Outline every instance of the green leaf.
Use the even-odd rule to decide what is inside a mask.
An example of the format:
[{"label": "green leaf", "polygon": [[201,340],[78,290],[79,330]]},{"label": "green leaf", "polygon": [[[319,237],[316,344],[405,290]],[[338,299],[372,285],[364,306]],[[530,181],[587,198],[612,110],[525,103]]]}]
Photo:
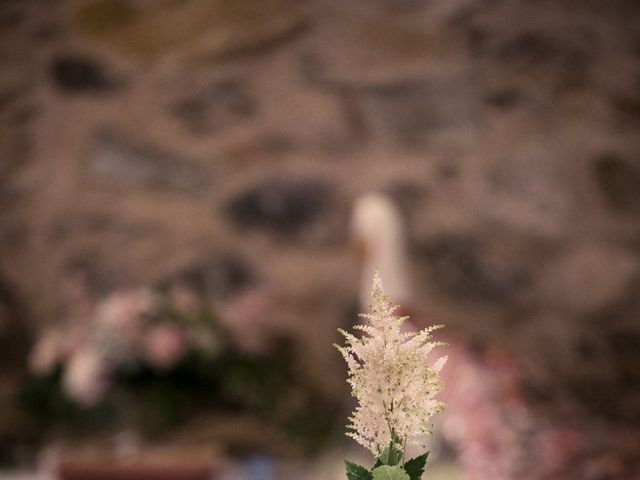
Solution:
[{"label": "green leaf", "polygon": [[402,467],[396,465],[396,466],[383,465],[378,467],[372,471],[373,480],[411,480],[409,476]]},{"label": "green leaf", "polygon": [[381,464],[393,466],[399,464],[403,453],[393,446],[393,442],[390,446],[386,446],[383,451],[379,458]]},{"label": "green leaf", "polygon": [[371,476],[370,472],[365,468],[361,466],[345,460],[346,467],[346,471],[348,480],[370,480]]},{"label": "green leaf", "polygon": [[390,451],[388,446],[386,447],[385,447],[380,456],[378,459],[379,462],[386,465],[389,464],[389,457]]},{"label": "green leaf", "polygon": [[417,457],[411,459],[406,462],[403,467],[409,476],[411,480],[420,480],[424,471],[429,453],[430,452],[426,452],[426,453]]}]

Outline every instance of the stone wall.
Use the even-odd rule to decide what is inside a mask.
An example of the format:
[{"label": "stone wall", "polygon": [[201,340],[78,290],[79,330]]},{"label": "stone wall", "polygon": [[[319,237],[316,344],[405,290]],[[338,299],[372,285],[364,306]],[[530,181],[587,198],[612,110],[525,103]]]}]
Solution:
[{"label": "stone wall", "polygon": [[417,308],[473,341],[497,343],[519,352],[533,391],[563,391],[590,415],[607,422],[628,422],[640,410],[637,386],[640,369],[640,10],[636,1],[534,0],[245,0],[239,3],[222,0],[10,0],[0,3],[0,150],[1,160],[0,281],[19,300],[32,326],[55,319],[62,279],[79,264],[90,270],[96,291],[158,279],[190,265],[238,265],[273,292],[277,322],[297,330],[309,343],[309,363],[328,388],[340,389],[343,379],[322,373],[339,362],[330,346],[336,326],[349,321],[359,285],[348,232],[349,207],[356,196],[372,190],[387,191],[403,209],[409,230]]}]

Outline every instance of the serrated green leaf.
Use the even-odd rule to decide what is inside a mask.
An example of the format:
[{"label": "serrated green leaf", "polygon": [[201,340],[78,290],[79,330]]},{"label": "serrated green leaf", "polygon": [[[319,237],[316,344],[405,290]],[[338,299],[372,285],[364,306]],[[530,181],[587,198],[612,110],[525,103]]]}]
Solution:
[{"label": "serrated green leaf", "polygon": [[421,480],[422,475],[424,471],[429,453],[430,452],[426,452],[426,453],[417,457],[411,459],[406,462],[403,466],[404,470],[406,471],[410,478],[410,480]]},{"label": "serrated green leaf", "polygon": [[372,471],[373,480],[411,480],[409,476],[402,467],[397,465],[395,466],[383,465],[378,467]]},{"label": "serrated green leaf", "polygon": [[348,480],[371,480],[371,473],[365,468],[357,464],[345,460],[346,467],[346,471]]}]

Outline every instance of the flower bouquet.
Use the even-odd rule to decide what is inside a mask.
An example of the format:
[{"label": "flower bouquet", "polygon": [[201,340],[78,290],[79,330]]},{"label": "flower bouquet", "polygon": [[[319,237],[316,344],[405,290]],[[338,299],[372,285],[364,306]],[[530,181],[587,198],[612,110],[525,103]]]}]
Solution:
[{"label": "flower bouquet", "polygon": [[394,315],[399,306],[392,304],[383,288],[379,272],[375,272],[373,284],[372,301],[369,314],[360,314],[368,323],[353,327],[363,332],[363,336],[359,338],[343,330],[339,330],[346,340],[346,346],[336,346],[343,356],[349,369],[347,380],[358,403],[347,427],[347,435],[369,450],[376,459],[371,469],[346,461],[346,471],[348,480],[420,480],[425,469],[428,453],[406,460],[405,455],[408,443],[420,445],[419,437],[432,433],[431,417],[444,409],[444,404],[434,397],[443,388],[438,374],[446,362],[446,357],[441,357],[431,365],[427,361],[427,357],[432,350],[442,343],[432,341],[431,333],[442,326],[433,326],[419,332],[403,332],[401,328],[408,317],[401,317]]},{"label": "flower bouquet", "polygon": [[[282,447],[303,453],[316,450],[331,431],[336,406],[300,370],[299,354],[295,338],[266,330],[265,347],[257,349],[241,342],[221,319],[208,295],[186,290],[167,281],[156,287],[143,287],[112,293],[96,303],[87,317],[46,331],[35,345],[31,358],[31,372],[24,384],[19,399],[20,407],[27,412],[28,424],[36,441],[62,435],[66,438],[100,438],[127,430],[158,440],[177,431],[177,427],[204,429],[217,417],[236,419],[241,425],[243,417],[264,426],[282,439]],[[243,450],[242,440],[237,434],[226,448]],[[248,317],[246,300],[232,315]],[[256,332],[246,331],[246,325],[241,329],[243,340]]]},{"label": "flower bouquet", "polygon": [[189,407],[197,407],[185,386],[195,382],[204,394],[211,393],[218,387],[219,379],[205,369],[223,352],[224,334],[215,321],[212,310],[195,296],[187,301],[176,301],[167,286],[155,288],[144,287],[112,293],[97,303],[87,318],[50,329],[43,334],[34,347],[30,360],[31,373],[22,392],[22,403],[41,426],[72,425],[89,430],[106,426],[165,427],[176,423]]}]

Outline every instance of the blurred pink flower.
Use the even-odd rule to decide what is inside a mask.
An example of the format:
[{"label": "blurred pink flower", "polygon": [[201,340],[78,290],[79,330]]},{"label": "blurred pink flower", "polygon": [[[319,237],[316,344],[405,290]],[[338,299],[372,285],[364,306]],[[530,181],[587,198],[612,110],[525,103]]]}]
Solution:
[{"label": "blurred pink flower", "polygon": [[64,385],[67,392],[72,398],[82,405],[87,406],[95,405],[101,398],[108,386],[108,367],[106,362],[98,353],[93,350],[87,349],[81,349],[73,354],[66,368],[64,378]]},{"label": "blurred pink flower", "polygon": [[191,313],[197,310],[200,304],[200,298],[194,290],[183,285],[174,285],[171,290],[171,299],[173,304],[180,312]]},{"label": "blurred pink flower", "polygon": [[219,311],[221,323],[230,334],[235,345],[242,350],[251,353],[259,353],[264,351],[267,347],[268,336],[266,319],[271,308],[271,298],[266,290],[258,288],[250,288],[235,295],[223,303]]},{"label": "blurred pink flower", "polygon": [[98,305],[97,314],[98,321],[108,326],[127,328],[138,322],[144,315],[149,313],[153,306],[153,294],[147,289],[142,288],[137,290],[113,293]]},{"label": "blurred pink flower", "polygon": [[181,329],[176,326],[168,324],[162,324],[151,328],[146,340],[146,350],[147,356],[151,363],[156,366],[162,368],[170,367],[180,360],[186,351],[186,343],[184,335]]},{"label": "blurred pink flower", "polygon": [[630,476],[617,470],[627,462],[621,438],[615,438],[616,429],[595,423],[581,424],[550,415],[538,406],[528,402],[522,389],[522,375],[516,355],[494,347],[479,354],[455,342],[450,348],[450,368],[445,371],[447,389],[444,393],[449,406],[443,428],[446,438],[456,447],[468,480],[557,480],[569,478],[592,479],[606,479],[640,478],[633,475],[635,465],[629,461]]},{"label": "blurred pink flower", "polygon": [[32,372],[36,374],[43,375],[50,373],[54,369],[56,365],[60,363],[65,355],[65,346],[63,341],[61,335],[55,332],[50,332],[40,338],[31,352],[29,360],[29,366]]},{"label": "blurred pink flower", "polygon": [[143,288],[131,291],[117,292],[112,294],[100,303],[97,308],[96,317],[98,328],[103,328],[115,333],[124,346],[131,347],[137,346],[140,341],[145,320],[152,312],[154,300],[153,294],[150,290]]}]

